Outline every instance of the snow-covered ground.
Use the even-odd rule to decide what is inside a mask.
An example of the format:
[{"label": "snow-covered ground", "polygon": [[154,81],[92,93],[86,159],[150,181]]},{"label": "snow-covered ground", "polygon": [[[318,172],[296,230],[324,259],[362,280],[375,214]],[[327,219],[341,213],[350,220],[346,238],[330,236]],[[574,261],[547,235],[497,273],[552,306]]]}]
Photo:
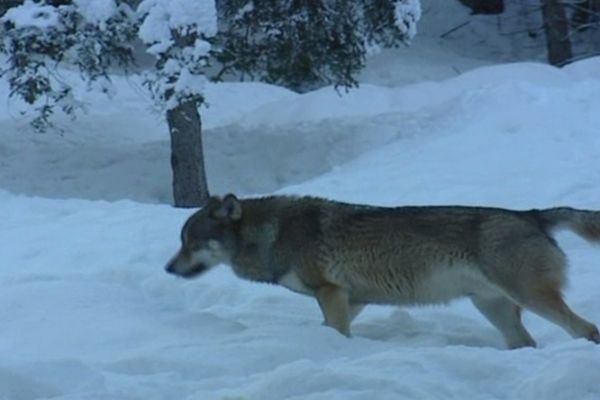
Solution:
[{"label": "snow-covered ground", "polygon": [[[241,281],[223,266],[194,281],[176,280],[161,268],[178,247],[179,228],[191,211],[170,208],[169,146],[165,127],[134,79],[114,78],[119,91],[112,101],[97,95],[84,95],[90,111],[76,121],[57,120],[64,133],[31,134],[15,103],[0,110],[0,400],[145,399],[292,400],[341,399],[600,399],[600,346],[568,337],[560,328],[527,312],[524,321],[540,348],[506,351],[499,333],[464,300],[443,307],[403,308],[370,306],[355,321],[351,340],[322,325],[317,302],[278,287]],[[364,86],[343,96],[328,88],[302,95],[262,84],[222,84],[209,87],[210,108],[203,110],[209,182],[214,193],[234,192],[245,195],[277,192],[318,195],[340,200],[382,205],[425,204],[467,204],[524,208],[563,205],[600,209],[600,111],[600,58],[579,62],[562,70],[531,63],[484,66],[459,75],[448,64],[462,71],[492,62],[453,53],[435,65],[436,45],[430,43],[416,53],[404,73],[384,68],[394,57],[389,52],[364,73]],[[571,261],[567,302],[585,318],[600,324],[599,249],[568,233],[557,236]],[[395,75],[410,76],[417,83],[419,74],[431,80],[408,85]]]}]

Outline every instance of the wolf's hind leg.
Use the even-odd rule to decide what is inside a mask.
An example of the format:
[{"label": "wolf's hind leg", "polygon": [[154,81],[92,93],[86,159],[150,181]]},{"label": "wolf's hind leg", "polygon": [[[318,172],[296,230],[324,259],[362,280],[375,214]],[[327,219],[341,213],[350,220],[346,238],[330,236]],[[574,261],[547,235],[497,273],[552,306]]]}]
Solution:
[{"label": "wolf's hind leg", "polygon": [[[532,238],[521,241],[519,247],[514,248],[510,259],[504,268],[496,268],[495,283],[508,297],[523,308],[531,311],[561,327],[574,337],[587,339],[596,343],[600,343],[600,333],[595,325],[574,313],[563,300],[561,289],[566,281],[565,276],[567,262],[565,254],[552,242],[546,239]],[[512,271],[510,276],[499,274],[498,271]]]},{"label": "wolf's hind leg", "polygon": [[331,285],[326,286],[323,286],[316,290],[316,297],[324,316],[326,325],[334,328],[344,335],[350,337],[350,310],[349,297],[347,291],[339,287]]},{"label": "wolf's hind leg", "polygon": [[470,298],[475,306],[488,320],[494,326],[501,332],[509,348],[513,349],[525,347],[536,347],[536,343],[524,327],[521,320],[521,308],[509,299],[500,294],[496,296],[487,297],[479,295],[475,295]]},{"label": "wolf's hind leg", "polygon": [[564,329],[572,336],[576,338],[585,338],[595,343],[600,344],[600,334],[598,328],[592,323],[584,319],[572,311],[564,301],[561,293],[559,289],[549,286],[544,289],[538,289],[527,294],[518,299],[524,307],[532,311],[542,317],[560,326]]}]

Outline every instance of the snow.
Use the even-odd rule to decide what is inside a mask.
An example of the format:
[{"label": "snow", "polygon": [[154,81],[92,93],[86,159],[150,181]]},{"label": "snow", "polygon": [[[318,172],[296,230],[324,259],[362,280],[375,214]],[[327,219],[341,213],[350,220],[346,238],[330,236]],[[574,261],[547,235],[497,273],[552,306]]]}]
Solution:
[{"label": "snow", "polygon": [[[206,399],[210,400],[423,399],[504,399],[595,400],[600,398],[600,346],[571,338],[558,327],[526,311],[524,321],[540,348],[506,351],[500,334],[465,300],[442,307],[367,307],[354,323],[352,340],[323,325],[316,301],[279,287],[241,281],[224,265],[193,281],[176,280],[161,269],[178,248],[179,229],[191,211],[171,208],[168,131],[160,116],[150,112],[151,101],[140,86],[141,78],[110,77],[119,91],[110,99],[75,86],[75,95],[90,111],[73,122],[60,114],[56,122],[64,133],[32,134],[17,102],[0,108],[0,244],[0,399]],[[463,204],[526,208],[564,205],[596,209],[600,195],[599,76],[600,57],[582,61],[561,69],[535,63],[493,64],[442,51],[428,37],[421,40],[426,49],[419,50],[415,37],[415,54],[402,70],[387,73],[382,63],[393,59],[393,53],[383,52],[363,74],[368,83],[346,94],[327,88],[301,95],[277,87],[258,83],[226,83],[206,85],[207,107],[201,110],[210,187],[216,193],[234,192],[244,195],[267,193],[312,194],[345,201],[384,205],[419,204]],[[583,317],[600,324],[597,257],[599,249],[566,232],[556,237],[570,259],[567,301]],[[471,71],[457,75],[448,65]],[[0,93],[7,94],[7,83],[0,81]]]},{"label": "snow", "polygon": [[60,16],[56,7],[43,4],[45,3],[37,3],[32,0],[26,0],[23,4],[19,6],[10,8],[0,19],[1,22],[11,22],[17,29],[22,28],[27,28],[32,27],[41,29],[56,28],[60,25]]},{"label": "snow", "polygon": [[201,75],[194,75],[188,70],[190,69],[183,67],[178,75],[178,79],[174,84],[174,89],[179,93],[186,95],[193,95],[199,89],[204,91],[208,80],[205,76]]},{"label": "snow", "polygon": [[150,51],[154,54],[158,54],[163,52],[170,46],[171,40],[171,30],[182,30],[182,34],[187,34],[191,30],[207,36],[214,36],[216,33],[216,11],[214,1],[208,0],[195,1],[185,0],[143,0],[138,8],[140,14],[145,15],[144,21],[140,27],[139,36],[146,43],[154,45]]},{"label": "snow", "polygon": [[421,7],[420,0],[399,0],[394,3],[395,18],[395,22],[402,33],[410,38],[414,37],[417,32],[417,23],[421,17]]},{"label": "snow", "polygon": [[76,6],[78,11],[87,21],[104,29],[105,22],[112,17],[113,17],[117,10],[117,6],[114,0],[96,0],[92,1],[88,0],[75,0],[74,3]]},{"label": "snow", "polygon": [[[217,23],[216,10],[214,1],[210,0],[195,1],[189,0],[143,0],[138,6],[137,11],[143,19],[138,34],[139,38],[149,46],[146,51],[160,59],[166,59],[166,63],[160,67],[160,60],[157,64],[158,71],[145,74],[145,85],[150,87],[156,100],[156,108],[172,109],[183,102],[191,100],[201,102],[203,98],[207,80],[202,69],[207,63],[208,53],[211,47],[209,42],[203,39],[216,35]],[[197,37],[192,45],[185,45],[182,50],[173,47],[177,35],[184,37]]]}]

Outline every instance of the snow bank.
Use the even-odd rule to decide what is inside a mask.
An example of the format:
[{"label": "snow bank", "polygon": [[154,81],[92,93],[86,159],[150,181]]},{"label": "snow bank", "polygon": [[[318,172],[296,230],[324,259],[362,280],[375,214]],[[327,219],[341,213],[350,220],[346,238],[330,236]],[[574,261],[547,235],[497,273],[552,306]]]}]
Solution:
[{"label": "snow bank", "polygon": [[[399,182],[395,201],[434,202],[418,170],[432,167],[432,160],[419,154],[424,151],[440,153],[434,160],[437,170],[468,192],[467,180],[474,184],[469,157],[477,158],[480,163],[510,169],[514,180],[534,180],[521,173],[524,163],[533,162],[538,169],[549,169],[562,176],[570,176],[576,168],[583,179],[594,178],[594,169],[583,168],[585,155],[561,161],[563,151],[570,151],[574,157],[579,150],[566,150],[561,143],[577,139],[571,146],[593,149],[597,142],[592,132],[598,124],[598,79],[594,76],[598,59],[590,59],[561,70],[541,64],[526,63],[484,67],[444,81],[422,83],[396,88],[363,85],[360,89],[340,93],[328,88],[301,95],[264,84],[229,83],[210,85],[207,92],[208,106],[202,110],[209,183],[215,193],[232,191],[242,194],[267,193],[320,176],[368,151],[388,144],[396,162],[391,164],[381,155],[367,156],[364,169],[368,176],[370,163],[387,163]],[[58,119],[57,125],[65,129],[64,135],[35,135],[35,141],[13,132],[28,130],[26,120],[20,118],[18,104],[0,111],[0,135],[5,138],[0,146],[4,166],[0,173],[0,186],[18,193],[56,197],[115,200],[127,198],[150,203],[169,203],[171,199],[168,133],[162,116],[151,112],[151,103],[136,79],[113,77],[114,85],[120,89],[112,99],[77,88],[79,98],[88,105],[89,114],[73,122]],[[494,192],[472,194],[471,202],[498,202],[509,189],[500,184]],[[524,206],[530,205],[531,193],[513,194],[512,199],[520,198]],[[537,140],[547,141],[550,136],[557,145],[549,148],[536,148]],[[476,140],[479,151],[463,146],[461,142]],[[440,191],[439,202],[459,201]],[[527,188],[545,191],[548,186],[538,182]],[[487,146],[496,146],[500,150],[490,155],[482,151]],[[523,144],[515,145],[523,135],[536,139]],[[336,173],[323,180],[323,187],[329,186]],[[479,175],[479,182],[490,178],[484,170]],[[548,158],[530,156],[547,151]],[[392,143],[398,137],[412,140]],[[461,172],[447,167],[452,162]],[[28,175],[30,170],[37,171],[35,178]],[[409,171],[416,182],[406,178]]]},{"label": "snow bank", "polygon": [[[595,399],[600,393],[595,373],[600,366],[600,348],[583,340],[570,340],[560,329],[527,313],[524,320],[540,344],[540,349],[504,351],[501,336],[478,315],[470,305],[460,301],[449,307],[409,309],[370,307],[356,321],[351,341],[322,325],[315,301],[274,286],[254,284],[236,279],[224,266],[191,283],[164,274],[161,267],[178,245],[178,230],[189,211],[123,201],[115,203],[27,198],[0,191],[2,258],[0,273],[0,316],[3,322],[3,334],[0,338],[0,396],[11,399],[33,399],[44,397],[67,399],[127,398],[134,399],[198,398],[207,399],[327,399],[462,398],[485,399],[541,398],[548,399]],[[567,237],[566,248],[574,262],[569,302],[586,317],[600,321],[593,276],[598,272],[593,262],[597,250]],[[345,185],[360,187],[349,168]],[[388,198],[385,184],[381,184],[379,197]]]},{"label": "snow bank", "polygon": [[[363,191],[346,190],[343,198],[359,202],[366,201],[373,192],[379,191],[378,183],[369,178],[375,167],[384,174],[395,189],[393,196],[380,203],[460,203],[521,207],[546,206],[569,202],[591,208],[595,208],[594,189],[600,178],[600,173],[592,166],[600,155],[600,137],[596,134],[600,121],[600,103],[595,97],[600,91],[600,79],[587,75],[585,65],[578,68],[574,77],[570,71],[534,64],[515,64],[480,69],[438,84],[418,85],[398,92],[415,101],[406,107],[414,112],[397,116],[397,128],[407,140],[395,141],[350,163],[356,173],[355,178],[364,182]],[[343,186],[337,181],[344,178],[344,169],[317,178],[312,182],[301,186],[301,191],[325,193],[331,196],[339,196]],[[408,95],[412,90],[423,89],[416,97]],[[589,68],[594,70],[597,62],[587,61]],[[286,192],[297,190],[287,187]]]}]

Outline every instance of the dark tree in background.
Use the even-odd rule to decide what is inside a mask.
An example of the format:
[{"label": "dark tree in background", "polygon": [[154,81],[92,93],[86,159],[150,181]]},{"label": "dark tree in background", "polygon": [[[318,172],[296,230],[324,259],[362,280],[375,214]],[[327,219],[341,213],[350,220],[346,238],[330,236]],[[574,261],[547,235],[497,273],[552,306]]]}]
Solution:
[{"label": "dark tree in background", "polygon": [[551,65],[562,66],[572,60],[573,56],[571,45],[570,36],[569,22],[564,4],[559,0],[541,0],[541,8],[544,24],[544,31],[546,37],[548,60]]},{"label": "dark tree in background", "polygon": [[358,85],[354,76],[364,67],[368,51],[376,46],[390,47],[405,43],[415,34],[416,23],[420,16],[419,1],[407,0],[292,0],[288,1],[270,0],[219,0],[217,4],[220,22],[217,44],[219,48],[216,59],[222,67],[216,78],[220,78],[229,73],[239,73],[243,79],[259,80],[286,87],[298,92],[305,92],[328,84],[349,87]]},{"label": "dark tree in background", "polygon": [[[19,8],[9,9],[0,17],[0,53],[7,55],[7,63],[0,66],[0,77],[7,78],[11,90],[10,95],[19,97],[33,108],[32,126],[42,132],[52,125],[50,118],[57,108],[70,115],[83,106],[74,99],[72,87],[56,69],[57,64],[64,63],[77,67],[83,79],[89,83],[96,83],[107,91],[110,84],[108,69],[115,68],[126,70],[133,62],[131,43],[136,36],[136,29],[130,22],[133,11],[123,2],[118,2],[111,16],[103,20],[101,26],[77,11],[75,6],[64,0],[51,2],[39,3],[27,2]],[[16,10],[20,13],[11,13]]]},{"label": "dark tree in background", "polygon": [[600,21],[600,0],[583,0],[578,2],[572,3],[574,10],[572,18],[571,17],[573,28],[580,30],[586,30],[591,27],[597,26]]},{"label": "dark tree in background", "polygon": [[551,65],[563,66],[576,60],[600,54],[600,0],[540,0],[540,7],[543,20],[543,25],[546,41],[548,60]]},{"label": "dark tree in background", "polygon": [[[470,9],[472,15],[485,14],[503,14],[509,9],[513,10],[505,20],[498,19],[497,24],[500,31],[506,20],[506,26],[512,26],[512,32],[501,32],[502,35],[512,35],[516,38],[521,33],[526,31],[530,39],[536,39],[540,33],[544,34],[547,59],[550,64],[558,66],[563,66],[576,60],[600,54],[600,0],[456,0]],[[468,21],[448,31],[446,35],[468,25]],[[520,20],[525,23],[524,30],[517,26],[515,22]]]}]

